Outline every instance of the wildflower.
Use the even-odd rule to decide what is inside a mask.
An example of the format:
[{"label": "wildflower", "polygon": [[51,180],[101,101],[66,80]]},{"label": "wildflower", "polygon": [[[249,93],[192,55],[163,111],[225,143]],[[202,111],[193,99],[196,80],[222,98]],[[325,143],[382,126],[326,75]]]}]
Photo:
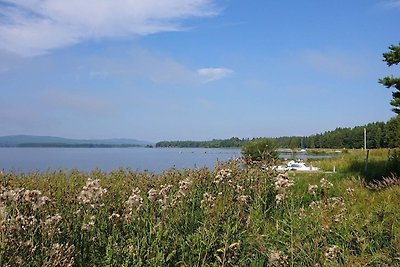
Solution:
[{"label": "wildflower", "polygon": [[332,188],[333,186],[333,184],[326,179],[324,178],[323,177],[320,181],[321,185],[321,188],[328,189]]},{"label": "wildflower", "polygon": [[340,251],[339,247],[335,245],[334,245],[330,247],[326,250],[325,256],[328,260],[332,260],[332,259],[336,258],[337,255]]},{"label": "wildflower", "polygon": [[174,199],[173,200],[172,199],[171,206],[174,206],[182,200],[186,195],[189,189],[192,184],[192,181],[188,178],[179,182],[179,189]]},{"label": "wildflower", "polygon": [[243,186],[237,185],[236,184],[235,192],[239,194],[243,192],[244,190]]},{"label": "wildflower", "polygon": [[250,198],[250,196],[246,195],[242,195],[238,197],[237,196],[237,200],[242,203],[247,204]]},{"label": "wildflower", "polygon": [[93,216],[90,216],[88,221],[82,225],[82,230],[84,231],[88,231],[93,228],[94,224],[95,224],[96,216],[92,215]]},{"label": "wildflower", "polygon": [[148,192],[148,198],[150,202],[155,202],[157,199],[158,195],[158,191],[153,188],[151,188]]},{"label": "wildflower", "polygon": [[347,188],[346,191],[348,195],[352,196],[354,192],[354,189],[352,188]]},{"label": "wildflower", "polygon": [[33,204],[33,210],[37,210],[39,209],[48,203],[52,202],[51,201],[51,199],[46,196],[41,196],[43,197],[39,197],[37,201]]},{"label": "wildflower", "polygon": [[83,190],[80,193],[78,197],[78,201],[83,204],[90,204],[92,207],[99,202],[100,199],[106,192],[107,194],[107,190],[102,188],[99,183],[98,179],[94,180],[90,178],[88,178],[88,179],[85,186],[83,186]]},{"label": "wildflower", "polygon": [[172,187],[172,185],[161,185],[161,187],[158,193],[158,201],[161,205],[163,210],[167,208],[169,196],[168,195],[169,192]]},{"label": "wildflower", "polygon": [[276,200],[276,204],[280,204],[288,197],[284,194],[286,193],[280,193],[278,194],[277,194],[275,198]]},{"label": "wildflower", "polygon": [[308,193],[314,195],[316,195],[316,192],[318,188],[318,185],[309,185],[308,188]]},{"label": "wildflower", "polygon": [[26,190],[23,195],[24,200],[27,202],[36,202],[41,195],[42,194],[41,191],[37,190]]},{"label": "wildflower", "polygon": [[137,188],[132,189],[132,192],[130,196],[126,202],[125,202],[128,212],[132,212],[133,209],[136,209],[138,212],[142,206],[143,202],[143,198],[140,195],[140,189],[136,187]]},{"label": "wildflower", "polygon": [[[228,169],[223,169],[219,171],[215,177],[214,182],[215,183],[217,184],[224,183],[224,181],[232,176],[232,172],[231,170],[227,168]],[[232,180],[230,180],[230,183],[232,183]]]},{"label": "wildflower", "polygon": [[268,258],[268,262],[270,266],[282,266],[286,265],[288,260],[288,256],[283,254],[282,252],[278,251],[271,251]]},{"label": "wildflower", "polygon": [[185,192],[186,191],[187,191],[192,184],[192,181],[188,178],[185,179],[179,182],[179,191]]},{"label": "wildflower", "polygon": [[338,223],[343,220],[344,216],[344,214],[342,213],[340,213],[333,216],[333,221],[337,223]]},{"label": "wildflower", "polygon": [[327,198],[328,205],[329,207],[334,208],[338,206],[343,206],[345,205],[344,200],[342,197],[332,197],[328,199]]},{"label": "wildflower", "polygon": [[16,192],[13,190],[7,190],[4,188],[2,188],[2,192],[3,191],[0,195],[0,202],[13,202],[15,200],[16,196]]},{"label": "wildflower", "polygon": [[203,199],[201,201],[201,208],[205,209],[206,208],[210,208],[214,206],[214,202],[216,198],[211,195],[211,194],[207,192],[203,194]]},{"label": "wildflower", "polygon": [[52,236],[54,233],[56,229],[57,224],[62,220],[62,217],[58,214],[53,215],[55,216],[48,216],[46,220],[44,221],[43,226],[44,229],[46,233],[50,236]]},{"label": "wildflower", "polygon": [[288,178],[289,177],[283,174],[279,174],[276,178],[275,184],[275,188],[276,190],[280,190],[282,189],[284,190],[289,188],[293,186],[294,184],[294,182]]},{"label": "wildflower", "polygon": [[320,201],[312,201],[309,206],[312,210],[319,209],[321,208],[322,202]]},{"label": "wildflower", "polygon": [[112,223],[116,223],[119,219],[121,216],[117,213],[112,213],[108,218]]}]

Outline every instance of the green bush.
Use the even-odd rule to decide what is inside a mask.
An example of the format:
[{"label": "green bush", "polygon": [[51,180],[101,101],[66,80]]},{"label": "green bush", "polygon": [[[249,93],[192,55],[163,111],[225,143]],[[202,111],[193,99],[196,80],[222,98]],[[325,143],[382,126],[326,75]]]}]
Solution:
[{"label": "green bush", "polygon": [[242,153],[246,160],[251,161],[259,161],[272,162],[278,159],[278,153],[276,150],[276,146],[274,142],[272,140],[264,138],[260,138],[258,139],[254,139],[247,143],[242,147]]}]

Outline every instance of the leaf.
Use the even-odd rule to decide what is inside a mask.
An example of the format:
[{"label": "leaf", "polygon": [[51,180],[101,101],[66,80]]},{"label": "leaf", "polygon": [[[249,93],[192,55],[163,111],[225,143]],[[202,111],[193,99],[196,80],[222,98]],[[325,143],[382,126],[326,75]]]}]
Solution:
[{"label": "leaf", "polygon": [[229,245],[229,249],[234,249],[232,248],[236,247],[240,245],[240,242],[234,242],[236,243],[231,243],[233,244]]},{"label": "leaf", "polygon": [[166,259],[166,262],[169,262],[174,255],[176,254],[176,250],[175,250],[170,253],[168,255]]},{"label": "leaf", "polygon": [[220,263],[222,263],[223,262],[221,258],[217,255],[215,255],[215,256]]}]

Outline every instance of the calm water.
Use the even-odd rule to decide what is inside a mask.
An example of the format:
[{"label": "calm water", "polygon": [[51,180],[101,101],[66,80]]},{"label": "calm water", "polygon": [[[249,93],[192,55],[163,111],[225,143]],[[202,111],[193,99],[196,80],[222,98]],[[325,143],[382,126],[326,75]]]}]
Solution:
[{"label": "calm water", "polygon": [[[104,171],[109,171],[120,168],[129,168],[133,170],[143,171],[146,170],[157,173],[174,167],[179,169],[207,167],[212,169],[215,165],[217,161],[225,161],[236,158],[241,156],[240,149],[218,149],[196,148],[0,148],[0,170],[20,172],[28,173],[32,171],[63,170],[78,169],[82,171],[89,171],[98,168]],[[325,156],[316,156],[300,154],[295,158],[311,158],[316,157],[321,158]],[[280,158],[291,158],[292,154],[281,154]]]},{"label": "calm water", "polygon": [[240,149],[217,149],[195,148],[0,148],[0,170],[22,172],[54,170],[62,169],[67,170],[76,168],[83,171],[90,171],[96,168],[106,171],[110,171],[119,168],[127,168],[140,171],[147,170],[153,172],[160,172],[175,167],[179,169],[188,168],[195,168],[206,167],[213,168],[218,160],[223,161],[240,157]]}]

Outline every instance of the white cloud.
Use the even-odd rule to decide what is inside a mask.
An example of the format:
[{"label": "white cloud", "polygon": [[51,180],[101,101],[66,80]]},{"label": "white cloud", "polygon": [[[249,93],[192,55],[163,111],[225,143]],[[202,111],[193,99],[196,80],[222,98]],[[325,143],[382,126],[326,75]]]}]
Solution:
[{"label": "white cloud", "polygon": [[227,77],[232,74],[233,74],[234,71],[230,69],[226,68],[202,68],[197,70],[197,74],[202,78],[203,78],[205,82],[210,82],[222,79]]},{"label": "white cloud", "polygon": [[0,48],[9,51],[22,55],[31,56],[45,53],[52,49],[63,47],[92,39],[146,35],[159,32],[184,30],[180,21],[192,17],[203,17],[216,15],[218,13],[213,0],[92,0],[5,0],[0,2]]}]

